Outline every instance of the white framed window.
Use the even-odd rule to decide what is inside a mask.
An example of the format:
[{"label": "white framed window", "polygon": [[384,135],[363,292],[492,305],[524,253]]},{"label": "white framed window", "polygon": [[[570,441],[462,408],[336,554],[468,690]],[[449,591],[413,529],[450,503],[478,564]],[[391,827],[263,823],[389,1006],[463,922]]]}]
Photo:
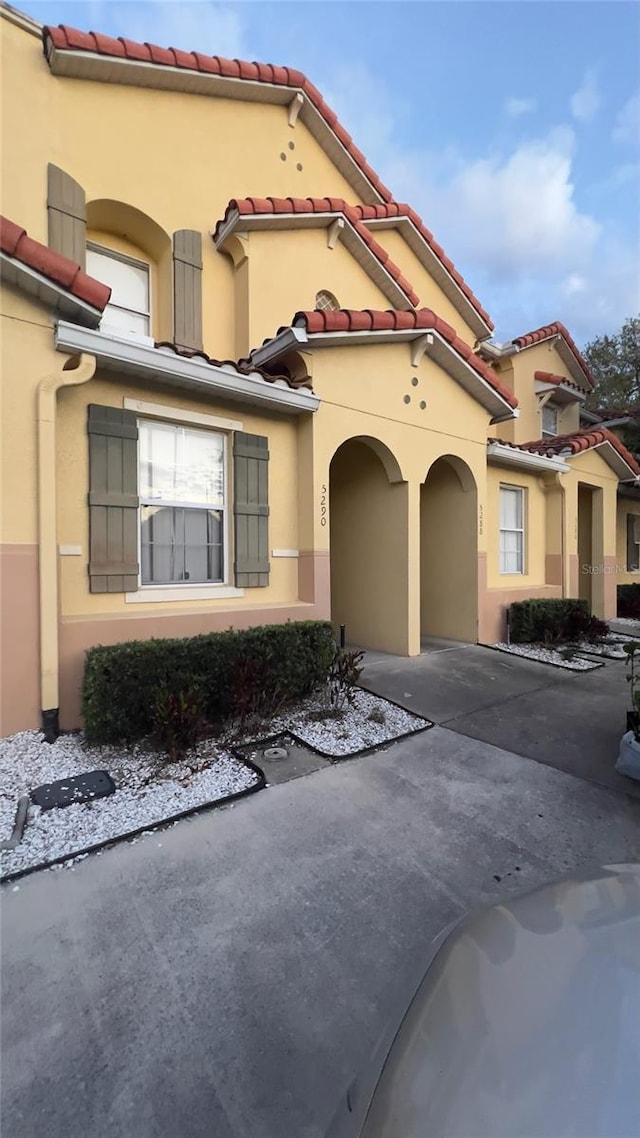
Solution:
[{"label": "white framed window", "polygon": [[315,303],[315,309],[319,311],[334,311],[340,309],[340,305],[336,297],[330,291],[322,289],[316,294]]},{"label": "white framed window", "polygon": [[525,490],[521,487],[500,485],[500,574],[523,574],[525,570]]},{"label": "white framed window", "polygon": [[166,422],[141,419],[139,423],[138,469],[140,508],[140,546],[141,586],[166,586],[224,584],[227,578],[226,503],[226,436],[220,433]]},{"label": "white framed window", "polygon": [[101,321],[101,329],[116,333],[149,337],[151,333],[151,306],[149,265],[104,247],[88,244],[86,254],[86,272],[111,288],[111,296]]},{"label": "white framed window", "polygon": [[638,572],[640,568],[640,515],[631,514],[627,514],[627,565],[626,567],[628,572]]},{"label": "white framed window", "polygon": [[542,408],[541,417],[542,415],[542,437],[555,437],[558,433],[558,407],[549,401]]}]

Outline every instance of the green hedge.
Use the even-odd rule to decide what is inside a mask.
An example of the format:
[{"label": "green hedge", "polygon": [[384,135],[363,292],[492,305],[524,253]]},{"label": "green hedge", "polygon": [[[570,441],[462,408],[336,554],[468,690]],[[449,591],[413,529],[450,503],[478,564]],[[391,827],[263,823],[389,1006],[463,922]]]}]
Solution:
[{"label": "green hedge", "polygon": [[588,633],[592,624],[588,602],[584,599],[570,598],[541,598],[512,603],[510,607],[510,635],[512,643],[551,643],[574,640]]},{"label": "green hedge", "polygon": [[214,724],[249,707],[254,710],[276,706],[307,694],[326,678],[335,653],[335,643],[329,622],[306,621],[201,635],[186,639],[152,639],[91,648],[86,654],[82,699],[85,735],[90,744],[129,743],[148,737],[154,729],[154,711],[159,690],[167,690],[177,695],[199,689],[204,693],[204,715],[209,724]]},{"label": "green hedge", "polygon": [[617,586],[617,613],[619,617],[623,617],[635,619],[640,619],[640,583],[634,583],[630,584]]}]

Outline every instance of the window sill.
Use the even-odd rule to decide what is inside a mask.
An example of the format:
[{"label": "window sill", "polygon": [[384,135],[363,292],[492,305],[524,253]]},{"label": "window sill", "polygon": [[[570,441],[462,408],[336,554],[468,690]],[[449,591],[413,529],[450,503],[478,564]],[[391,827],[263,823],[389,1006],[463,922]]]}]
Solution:
[{"label": "window sill", "polygon": [[148,586],[142,587],[135,592],[125,593],[125,603],[168,603],[237,598],[244,596],[244,589],[226,585],[171,585],[167,586]]}]

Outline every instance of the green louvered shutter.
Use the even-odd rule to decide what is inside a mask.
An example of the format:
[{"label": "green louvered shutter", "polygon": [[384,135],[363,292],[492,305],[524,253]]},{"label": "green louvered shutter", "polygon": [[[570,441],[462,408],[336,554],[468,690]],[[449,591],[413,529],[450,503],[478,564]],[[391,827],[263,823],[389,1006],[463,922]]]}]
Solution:
[{"label": "green louvered shutter", "polygon": [[201,351],[203,346],[202,331],[202,241],[200,232],[192,230],[180,230],[173,234],[173,295],[174,317],[174,342],[181,347]]},{"label": "green louvered shutter", "polygon": [[637,570],[640,566],[639,562],[640,544],[640,515],[627,514],[627,570],[632,571]]},{"label": "green louvered shutter", "polygon": [[235,560],[235,582],[237,587],[263,587],[269,585],[268,506],[268,464],[269,460],[268,441],[267,437],[235,431],[233,443],[234,484]]},{"label": "green louvered shutter", "polygon": [[94,593],[118,593],[137,590],[138,585],[138,547],[137,420],[134,412],[113,407],[90,405],[88,409],[89,461],[89,487],[90,555],[89,565],[90,591]]},{"label": "green louvered shutter", "polygon": [[86,248],[86,204],[84,190],[75,180],[55,165],[48,164],[48,194],[47,198],[48,218],[48,243],[50,248],[62,254],[85,268]]}]

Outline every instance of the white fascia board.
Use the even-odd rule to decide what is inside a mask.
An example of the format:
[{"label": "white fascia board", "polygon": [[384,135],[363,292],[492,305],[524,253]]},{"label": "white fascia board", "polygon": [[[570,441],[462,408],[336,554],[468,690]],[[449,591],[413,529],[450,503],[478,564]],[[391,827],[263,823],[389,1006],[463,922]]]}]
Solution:
[{"label": "white fascia board", "polygon": [[534,380],[536,396],[549,393],[564,396],[563,403],[577,402],[584,403],[586,399],[586,393],[583,391],[577,391],[572,387],[565,384],[552,384],[539,380]]},{"label": "white fascia board", "polygon": [[208,391],[230,401],[263,406],[286,413],[296,414],[316,411],[321,401],[318,396],[304,389],[296,390],[270,382],[261,377],[243,376],[231,370],[208,363],[201,359],[181,357],[169,349],[151,347],[60,321],[56,330],[56,348],[61,351],[84,352],[94,356],[101,367],[145,379],[152,378],[157,381],[188,388],[204,393]]},{"label": "white fascia board", "polygon": [[6,283],[14,285],[51,309],[68,318],[72,317],[81,324],[96,329],[103,315],[101,311],[88,304],[36,271],[4,253],[0,253],[0,273],[2,280]]},{"label": "white fascia board", "polygon": [[382,204],[384,199],[337,137],[302,89],[296,87],[217,75],[164,65],[65,49],[59,50],[48,40],[47,57],[51,71],[55,75],[98,80],[136,86],[157,87],[245,101],[271,103],[288,107],[298,93],[304,101],[298,116],[332,159],[361,198],[368,204]]},{"label": "white fascia board", "polygon": [[562,473],[568,472],[570,468],[568,464],[560,459],[544,456],[514,448],[506,444],[493,442],[487,444],[487,457],[497,463],[529,470]]},{"label": "white fascia board", "polygon": [[408,216],[399,216],[394,218],[370,219],[363,219],[363,224],[370,229],[399,228],[406,227],[414,239],[407,242],[432,278],[437,282],[479,339],[483,340],[491,336],[492,331],[477,310]]},{"label": "white fascia board", "polygon": [[308,336],[305,328],[292,326],[280,332],[261,346],[251,351],[249,358],[255,366],[262,367],[278,358],[290,350],[297,350],[303,345],[307,344]]},{"label": "white fascia board", "polygon": [[[605,440],[604,442],[590,448],[589,451],[597,451],[601,452],[601,456],[604,460],[616,474],[619,480],[633,480],[637,477],[632,469],[611,443]],[[589,452],[580,451],[577,453],[566,454],[566,461],[578,459],[584,454]]]}]

